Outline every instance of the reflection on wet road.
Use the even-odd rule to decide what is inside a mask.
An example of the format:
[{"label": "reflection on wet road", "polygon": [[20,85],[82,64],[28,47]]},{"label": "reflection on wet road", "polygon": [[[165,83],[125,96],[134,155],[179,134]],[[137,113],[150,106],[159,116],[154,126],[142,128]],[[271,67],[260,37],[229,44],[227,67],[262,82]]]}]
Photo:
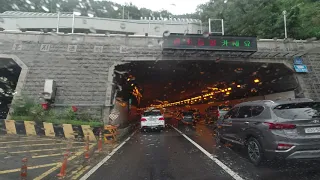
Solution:
[{"label": "reflection on wet road", "polygon": [[232,177],[200,151],[194,145],[190,143],[182,136],[178,132],[171,128],[167,128],[162,132],[137,132],[123,147],[92,175],[89,179],[105,179],[121,180],[125,179],[136,180],[148,179],[157,180],[178,180],[182,179],[187,180],[204,180],[208,179],[223,180],[232,180]]},{"label": "reflection on wet road", "polygon": [[[316,180],[320,179],[320,163],[316,162],[300,162],[296,163],[290,162],[286,162],[268,163],[260,167],[256,167],[250,163],[245,154],[240,148],[234,147],[216,147],[214,140],[213,129],[200,122],[196,127],[181,125],[177,126],[176,122],[167,121],[179,130],[177,131],[169,126],[163,132],[136,132],[127,143],[123,146],[105,163],[87,179],[124,179],[139,180],[143,179],[162,180],[178,180],[182,179],[191,180],[203,180],[207,179],[224,180],[241,179],[252,180],[310,180]],[[208,157],[208,154],[216,157],[222,164],[218,165],[217,162]],[[240,178],[230,176],[230,172],[240,176]],[[223,164],[232,169],[228,172],[227,168],[223,168]],[[195,144],[202,146],[198,149]],[[207,155],[203,151],[209,152]],[[184,135],[188,136],[185,139]]]}]

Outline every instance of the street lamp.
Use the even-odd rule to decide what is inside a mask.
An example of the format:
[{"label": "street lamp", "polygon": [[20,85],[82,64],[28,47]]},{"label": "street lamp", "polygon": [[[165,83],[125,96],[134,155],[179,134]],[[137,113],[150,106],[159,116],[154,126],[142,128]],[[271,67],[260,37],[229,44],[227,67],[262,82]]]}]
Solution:
[{"label": "street lamp", "polygon": [[286,13],[287,13],[284,9],[283,14],[284,21],[285,35],[285,39],[287,39],[287,30],[286,17]]}]

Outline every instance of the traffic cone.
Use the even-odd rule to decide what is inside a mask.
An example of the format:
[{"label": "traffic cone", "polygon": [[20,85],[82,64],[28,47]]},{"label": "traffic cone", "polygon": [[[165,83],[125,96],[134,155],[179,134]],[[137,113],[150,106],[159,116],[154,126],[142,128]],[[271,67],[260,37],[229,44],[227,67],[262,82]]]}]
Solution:
[{"label": "traffic cone", "polygon": [[98,148],[98,152],[101,152],[102,150],[102,133],[100,130],[99,137]]},{"label": "traffic cone", "polygon": [[22,161],[21,172],[20,177],[21,175],[21,180],[26,180],[27,178],[27,158],[23,158]]},{"label": "traffic cone", "polygon": [[68,154],[69,153],[65,153],[64,156],[63,162],[61,167],[60,172],[57,176],[61,178],[65,177],[66,173],[67,164]]}]

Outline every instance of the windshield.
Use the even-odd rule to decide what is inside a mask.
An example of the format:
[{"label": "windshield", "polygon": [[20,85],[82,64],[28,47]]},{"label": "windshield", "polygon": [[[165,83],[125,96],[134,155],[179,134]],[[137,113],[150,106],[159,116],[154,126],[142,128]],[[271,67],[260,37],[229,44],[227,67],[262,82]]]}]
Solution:
[{"label": "windshield", "polygon": [[149,111],[151,112],[146,112],[142,115],[145,116],[161,116],[162,115],[161,112],[157,111]]},{"label": "windshield", "polygon": [[181,113],[185,116],[193,116],[194,113],[192,112],[183,112]]},{"label": "windshield", "polygon": [[285,104],[277,106],[273,109],[274,113],[279,117],[286,119],[292,119],[290,120],[301,119],[306,119],[306,120],[314,118],[320,118],[320,103],[318,102],[308,102],[306,103],[297,103]]}]

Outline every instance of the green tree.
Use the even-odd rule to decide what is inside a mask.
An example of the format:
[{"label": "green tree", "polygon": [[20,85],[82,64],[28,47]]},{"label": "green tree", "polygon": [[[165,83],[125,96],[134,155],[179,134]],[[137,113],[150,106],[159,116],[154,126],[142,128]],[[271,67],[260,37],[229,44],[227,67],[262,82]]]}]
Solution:
[{"label": "green tree", "polygon": [[[320,30],[319,15],[320,17],[320,1],[312,0],[234,0],[225,2],[224,0],[215,0],[199,6],[196,14],[200,14],[201,19],[206,25],[209,17],[210,18],[224,19],[225,23],[225,30],[228,35],[257,36],[261,38],[271,38],[275,37],[280,38],[284,38],[284,24],[282,11],[287,10],[287,22],[288,36],[297,39],[304,39],[312,37],[316,37],[320,38],[319,34]],[[220,26],[213,23],[215,28],[221,28]]]}]

